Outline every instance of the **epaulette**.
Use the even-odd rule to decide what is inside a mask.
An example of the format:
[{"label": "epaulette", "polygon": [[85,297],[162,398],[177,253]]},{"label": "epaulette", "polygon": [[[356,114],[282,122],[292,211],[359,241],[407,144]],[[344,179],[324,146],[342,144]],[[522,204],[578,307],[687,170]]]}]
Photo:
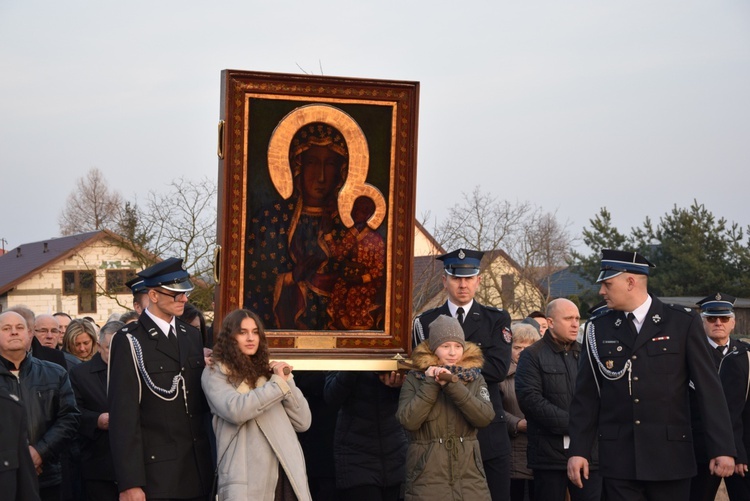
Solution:
[{"label": "epaulette", "polygon": [[609,310],[606,310],[601,313],[595,315],[588,319],[587,322],[590,322],[604,318],[609,315],[613,314],[613,313],[618,310],[613,310],[607,309]]},{"label": "epaulette", "polygon": [[498,308],[494,306],[484,305],[480,303],[479,302],[479,306],[488,311],[501,312],[505,311],[501,308]]},{"label": "epaulette", "polygon": [[671,304],[665,304],[664,306],[668,307],[673,310],[687,315],[697,315],[698,313],[693,309],[689,307],[684,306],[670,303]]},{"label": "epaulette", "polygon": [[439,307],[437,307],[425,311],[416,316],[415,319],[418,319],[435,311],[439,309]]}]

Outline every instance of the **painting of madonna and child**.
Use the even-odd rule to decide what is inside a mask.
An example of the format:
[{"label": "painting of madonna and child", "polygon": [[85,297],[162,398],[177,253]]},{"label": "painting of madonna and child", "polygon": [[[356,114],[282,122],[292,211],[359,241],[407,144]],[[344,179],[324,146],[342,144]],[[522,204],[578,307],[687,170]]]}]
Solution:
[{"label": "painting of madonna and child", "polygon": [[[244,307],[257,312],[268,329],[311,331],[354,330],[383,331],[386,319],[388,252],[388,199],[391,188],[391,134],[392,111],[389,107],[319,104],[300,105],[297,101],[250,99],[247,179],[249,196],[247,203],[244,273]],[[359,122],[386,124],[385,133],[378,134],[376,128],[365,134]]]}]

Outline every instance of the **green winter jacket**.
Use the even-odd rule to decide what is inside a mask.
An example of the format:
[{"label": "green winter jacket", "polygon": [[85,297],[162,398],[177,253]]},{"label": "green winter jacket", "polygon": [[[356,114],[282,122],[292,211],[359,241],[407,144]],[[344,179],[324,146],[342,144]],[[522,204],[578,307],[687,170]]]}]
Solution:
[{"label": "green winter jacket", "polygon": [[[476,438],[478,428],[487,426],[495,416],[485,380],[480,374],[470,382],[450,382],[442,386],[431,378],[420,379],[417,372],[411,371],[402,386],[397,417],[409,434],[409,445],[407,455],[405,501],[430,499],[453,500],[491,500],[482,463],[479,443]],[[412,352],[412,363],[422,371],[431,366],[440,366],[438,360],[425,341]],[[481,368],[483,361],[481,351],[477,345],[467,342],[464,355],[456,370]]]}]

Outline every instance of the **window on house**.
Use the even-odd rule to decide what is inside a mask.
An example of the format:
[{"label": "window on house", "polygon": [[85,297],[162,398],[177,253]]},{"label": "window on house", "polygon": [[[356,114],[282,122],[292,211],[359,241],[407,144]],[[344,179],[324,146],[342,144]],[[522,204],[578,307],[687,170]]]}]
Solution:
[{"label": "window on house", "polygon": [[63,271],[63,293],[67,295],[78,295],[78,313],[96,313],[97,309],[96,298],[96,271],[89,271],[82,270],[78,271]]},{"label": "window on house", "polygon": [[110,294],[130,293],[130,289],[125,285],[127,281],[135,277],[135,271],[130,269],[123,270],[106,270],[106,291]]}]

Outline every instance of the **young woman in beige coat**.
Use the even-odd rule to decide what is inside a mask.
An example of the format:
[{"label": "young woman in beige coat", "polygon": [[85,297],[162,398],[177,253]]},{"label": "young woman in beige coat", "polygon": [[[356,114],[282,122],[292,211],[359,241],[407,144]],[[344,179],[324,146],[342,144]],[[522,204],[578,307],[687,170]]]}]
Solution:
[{"label": "young woman in beige coat", "polygon": [[266,338],[258,315],[246,310],[235,310],[225,317],[213,350],[214,364],[203,371],[202,385],[213,415],[213,427],[216,435],[219,464],[218,500],[286,501],[290,500],[307,501],[311,499],[307,481],[304,457],[296,433],[306,431],[311,423],[311,414],[307,401],[295,384],[290,366],[283,362],[270,362]]}]

